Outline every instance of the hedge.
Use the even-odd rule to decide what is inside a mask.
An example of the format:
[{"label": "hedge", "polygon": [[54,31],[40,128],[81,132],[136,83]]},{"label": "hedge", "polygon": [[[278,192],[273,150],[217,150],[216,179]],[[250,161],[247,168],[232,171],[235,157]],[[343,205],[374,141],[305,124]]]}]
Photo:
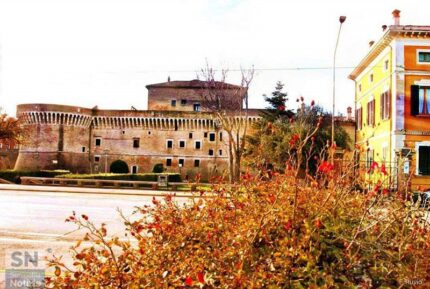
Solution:
[{"label": "hedge", "polygon": [[160,174],[154,173],[132,174],[122,174],[106,173],[104,174],[71,174],[57,175],[56,177],[60,178],[81,179],[89,179],[112,180],[119,180],[142,181],[158,181],[158,175],[168,175],[168,182],[181,182],[181,176],[176,173],[166,173]]},{"label": "hedge", "polygon": [[4,171],[0,171],[0,178],[7,180],[11,182],[19,182],[18,176],[19,177],[44,177],[51,178],[56,176],[60,174],[65,174],[70,173],[70,171],[64,170],[50,170],[32,171],[28,171],[8,170],[2,170]]}]

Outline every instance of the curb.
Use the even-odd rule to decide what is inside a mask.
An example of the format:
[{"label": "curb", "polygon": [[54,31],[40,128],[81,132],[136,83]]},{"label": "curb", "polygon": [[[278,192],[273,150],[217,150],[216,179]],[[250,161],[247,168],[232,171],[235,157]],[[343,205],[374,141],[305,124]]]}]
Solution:
[{"label": "curb", "polygon": [[32,192],[55,193],[61,193],[82,194],[86,193],[90,194],[113,195],[145,196],[158,196],[162,197],[167,195],[171,195],[175,194],[174,198],[175,197],[188,197],[190,198],[201,197],[197,191],[195,194],[191,193],[184,193],[180,191],[160,191],[140,190],[120,189],[98,188],[70,187],[66,187],[34,186],[27,185],[5,184],[0,184],[0,191],[19,191]]}]

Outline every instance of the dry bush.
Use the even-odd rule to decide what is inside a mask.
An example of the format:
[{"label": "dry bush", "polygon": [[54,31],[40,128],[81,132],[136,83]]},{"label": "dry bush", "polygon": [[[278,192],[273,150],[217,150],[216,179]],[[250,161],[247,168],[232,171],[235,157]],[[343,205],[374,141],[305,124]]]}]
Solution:
[{"label": "dry bush", "polygon": [[[339,174],[329,162],[323,161],[319,166],[316,175],[298,179],[299,168],[291,163],[283,173],[265,172],[254,174],[244,173],[240,185],[214,185],[211,196],[192,199],[185,205],[177,204],[171,196],[159,200],[153,199],[153,205],[140,208],[131,222],[125,217],[128,241],[108,237],[106,226],[96,227],[87,216],[70,216],[67,221],[76,223],[80,228],[87,230],[85,243],[78,242],[71,250],[74,263],[72,269],[65,266],[60,259],[54,258],[49,264],[55,268],[55,276],[47,279],[47,288],[358,288],[389,288],[408,287],[411,280],[427,281],[430,271],[428,264],[430,245],[430,229],[425,221],[426,211],[404,198],[404,194],[383,189],[381,185],[385,176],[366,184],[370,189],[365,191],[354,190],[351,174],[353,170]],[[296,139],[297,146],[303,145]]]}]

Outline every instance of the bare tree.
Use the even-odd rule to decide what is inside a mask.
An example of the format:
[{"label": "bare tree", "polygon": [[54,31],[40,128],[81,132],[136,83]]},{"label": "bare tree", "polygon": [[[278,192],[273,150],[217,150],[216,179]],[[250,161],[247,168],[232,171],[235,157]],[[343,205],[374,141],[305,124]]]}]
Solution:
[{"label": "bare tree", "polygon": [[200,93],[201,97],[202,106],[204,110],[212,112],[217,120],[222,130],[226,132],[228,136],[229,162],[229,178],[230,182],[235,182],[240,180],[241,164],[242,157],[245,147],[245,142],[249,124],[248,117],[249,112],[248,107],[248,90],[254,76],[254,68],[245,70],[241,68],[241,86],[226,83],[228,72],[227,68],[219,71],[215,70],[207,62],[205,67],[200,71],[199,77],[203,79],[202,85],[204,86]]}]

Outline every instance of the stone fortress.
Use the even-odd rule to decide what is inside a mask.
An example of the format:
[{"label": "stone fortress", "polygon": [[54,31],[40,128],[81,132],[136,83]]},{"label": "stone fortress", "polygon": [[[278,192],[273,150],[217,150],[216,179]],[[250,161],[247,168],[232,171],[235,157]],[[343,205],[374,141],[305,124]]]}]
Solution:
[{"label": "stone fortress", "polygon": [[[126,163],[130,173],[142,173],[151,172],[155,164],[162,164],[167,172],[180,173],[183,178],[192,178],[199,172],[204,180],[223,173],[228,169],[228,138],[213,113],[202,109],[201,102],[205,82],[197,80],[185,81],[169,81],[168,82],[148,85],[148,110],[102,110],[95,107],[91,109],[81,107],[50,104],[22,104],[17,106],[17,116],[23,123],[29,132],[28,142],[21,144],[15,166],[15,170],[45,170],[66,169],[76,173],[101,173],[110,172],[112,163],[122,161]],[[223,87],[227,94],[236,92],[244,87],[228,84]],[[258,110],[250,109],[248,116],[249,123],[258,120]],[[244,121],[244,118],[237,117],[237,121]]]}]

